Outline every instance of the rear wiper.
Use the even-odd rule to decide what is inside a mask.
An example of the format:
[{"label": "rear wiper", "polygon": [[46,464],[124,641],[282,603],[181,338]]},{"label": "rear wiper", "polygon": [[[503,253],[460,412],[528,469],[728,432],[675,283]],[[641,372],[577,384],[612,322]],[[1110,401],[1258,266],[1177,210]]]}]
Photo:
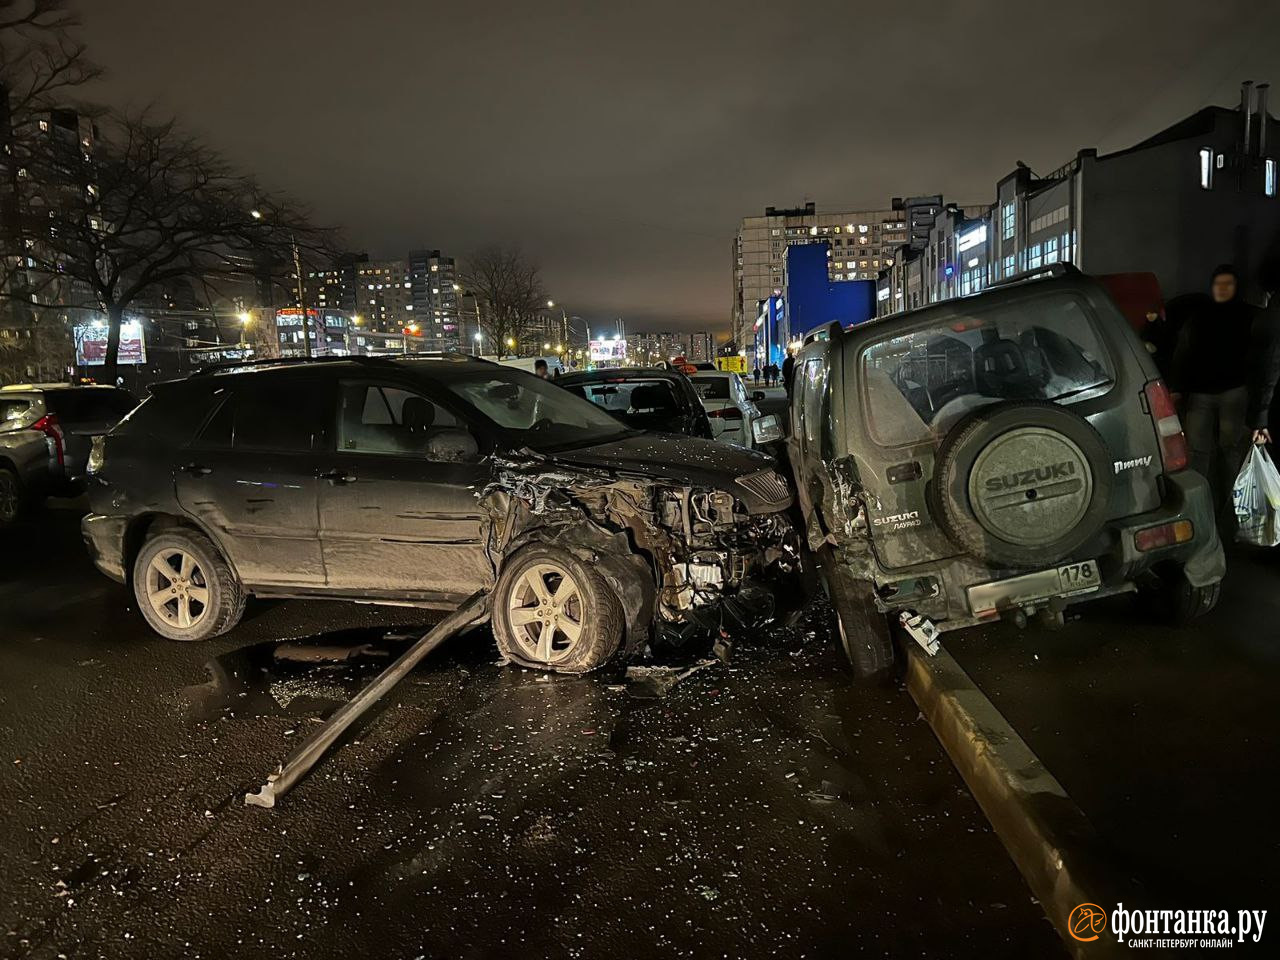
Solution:
[{"label": "rear wiper", "polygon": [[1052,402],[1058,402],[1104,387],[1108,387],[1114,385],[1114,380],[1109,378],[1097,382],[1089,386],[1078,388],[1056,396],[1052,398]]}]

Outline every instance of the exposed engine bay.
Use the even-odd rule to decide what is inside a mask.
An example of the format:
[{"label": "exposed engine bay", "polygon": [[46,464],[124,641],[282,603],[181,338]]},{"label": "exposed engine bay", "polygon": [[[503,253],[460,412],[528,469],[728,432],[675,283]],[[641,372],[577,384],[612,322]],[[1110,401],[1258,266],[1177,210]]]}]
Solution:
[{"label": "exposed engine bay", "polygon": [[792,503],[784,481],[777,479],[786,498],[763,508],[757,497],[753,513],[745,499],[730,492],[695,484],[681,485],[618,471],[575,467],[569,470],[551,462],[518,463],[507,461],[499,464],[498,480],[479,494],[493,520],[488,541],[489,557],[497,569],[504,556],[528,542],[538,540],[568,548],[595,565],[621,598],[629,620],[627,647],[635,649],[652,636],[678,642],[698,634],[761,625],[781,615],[780,595],[798,596],[799,590],[777,590],[778,584],[799,574],[801,562],[798,537],[786,510]]}]

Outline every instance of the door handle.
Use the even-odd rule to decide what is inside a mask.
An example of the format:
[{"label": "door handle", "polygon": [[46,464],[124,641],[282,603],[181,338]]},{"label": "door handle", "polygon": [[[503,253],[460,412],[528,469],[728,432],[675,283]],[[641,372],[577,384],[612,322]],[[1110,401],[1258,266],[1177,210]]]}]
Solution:
[{"label": "door handle", "polygon": [[191,462],[183,466],[181,469],[192,476],[199,477],[208,475],[212,472],[211,468],[207,467],[195,462]]},{"label": "door handle", "polygon": [[319,474],[319,479],[325,480],[334,485],[343,485],[356,482],[357,478],[356,476],[339,469],[335,469],[324,473]]}]

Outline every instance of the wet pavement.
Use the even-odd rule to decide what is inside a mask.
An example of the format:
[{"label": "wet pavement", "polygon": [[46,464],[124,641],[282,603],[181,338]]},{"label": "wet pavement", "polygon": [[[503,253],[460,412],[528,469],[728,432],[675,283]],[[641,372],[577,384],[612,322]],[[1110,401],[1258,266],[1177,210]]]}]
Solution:
[{"label": "wet pavement", "polygon": [[1232,546],[1220,605],[1211,615],[1185,628],[1168,627],[1126,596],[1074,607],[1066,630],[998,626],[987,633],[948,634],[944,644],[1080,806],[1108,847],[1125,905],[1267,909],[1280,918],[1280,822],[1275,818],[1280,772],[1280,552]]},{"label": "wet pavement", "polygon": [[[429,617],[414,610],[303,602],[255,604],[232,634],[201,644],[174,644],[148,633],[124,589],[95,574],[79,543],[74,509],[44,511],[7,536],[0,552],[0,794],[0,954],[42,957],[297,956],[342,958],[367,952],[397,957],[806,956],[1054,957],[1064,955],[1055,935],[910,699],[901,691],[852,688],[825,633],[824,610],[798,629],[739,640],[727,664],[694,650],[670,671],[609,671],[578,678],[554,678],[498,664],[486,630],[457,638],[415,670],[275,811],[244,807],[242,798],[294,744],[420,632]],[[332,659],[365,644],[349,661]]]}]

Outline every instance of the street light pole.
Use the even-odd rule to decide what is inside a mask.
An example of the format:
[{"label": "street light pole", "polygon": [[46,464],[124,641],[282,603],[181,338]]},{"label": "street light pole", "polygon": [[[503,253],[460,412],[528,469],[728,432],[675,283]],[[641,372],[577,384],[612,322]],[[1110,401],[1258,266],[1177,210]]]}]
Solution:
[{"label": "street light pole", "polygon": [[[305,294],[305,287],[302,272],[299,248],[294,234],[291,234],[291,243],[297,283],[297,296],[301,312],[302,333],[306,358],[312,358],[312,351],[309,330],[308,312]],[[323,322],[321,318],[321,326],[323,329]]]}]

